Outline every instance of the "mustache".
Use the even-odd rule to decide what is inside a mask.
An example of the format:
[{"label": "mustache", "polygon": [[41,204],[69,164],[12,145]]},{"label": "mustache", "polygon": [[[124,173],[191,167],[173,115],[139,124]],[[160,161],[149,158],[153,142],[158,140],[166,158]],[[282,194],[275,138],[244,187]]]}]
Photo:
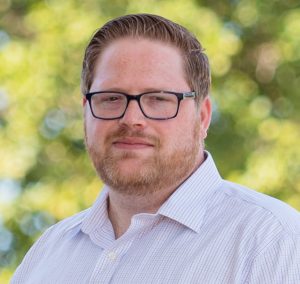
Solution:
[{"label": "mustache", "polygon": [[161,143],[159,138],[153,135],[145,134],[143,131],[130,129],[128,128],[121,128],[116,131],[112,133],[106,137],[105,142],[110,144],[117,139],[130,138],[141,138],[147,141],[152,144],[156,147],[159,147]]}]

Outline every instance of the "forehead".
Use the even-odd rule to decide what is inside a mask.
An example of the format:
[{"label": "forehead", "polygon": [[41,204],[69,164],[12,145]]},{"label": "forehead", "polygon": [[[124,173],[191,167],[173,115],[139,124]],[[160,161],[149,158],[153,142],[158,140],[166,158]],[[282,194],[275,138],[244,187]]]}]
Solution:
[{"label": "forehead", "polygon": [[161,84],[165,81],[165,84],[171,83],[176,84],[176,80],[179,83],[186,83],[183,65],[183,61],[181,53],[179,49],[169,44],[158,41],[141,38],[123,38],[110,43],[103,51],[97,60],[94,72],[94,80],[92,86],[111,83],[116,84],[116,80],[120,84],[130,84],[131,80],[135,80],[137,84],[140,83],[150,84],[153,82],[157,84]]}]

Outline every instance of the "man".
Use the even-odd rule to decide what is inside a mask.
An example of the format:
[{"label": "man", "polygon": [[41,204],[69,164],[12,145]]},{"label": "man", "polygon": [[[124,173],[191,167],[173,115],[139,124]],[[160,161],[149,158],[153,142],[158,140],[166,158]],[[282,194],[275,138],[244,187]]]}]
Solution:
[{"label": "man", "polygon": [[51,227],[37,242],[28,253],[14,275],[12,283],[224,283],[300,283],[300,220],[299,213],[280,201],[224,180],[220,176],[209,153],[203,150],[211,115],[211,103],[208,95],[210,83],[210,77],[208,61],[200,44],[194,36],[184,28],[166,19],[153,15],[141,14],[126,16],[110,21],[96,32],[86,50],[83,66],[82,83],[86,146],[97,172],[106,185],[94,205],[90,208]]}]

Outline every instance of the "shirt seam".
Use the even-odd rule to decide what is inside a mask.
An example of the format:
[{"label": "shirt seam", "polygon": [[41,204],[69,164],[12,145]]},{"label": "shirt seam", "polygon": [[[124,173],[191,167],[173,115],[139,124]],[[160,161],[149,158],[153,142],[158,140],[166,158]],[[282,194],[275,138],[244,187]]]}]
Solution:
[{"label": "shirt seam", "polygon": [[300,231],[299,233],[294,230],[289,226],[286,229],[286,226],[284,226],[278,217],[269,209],[264,206],[251,201],[243,198],[240,196],[234,196],[224,191],[223,192],[224,194],[228,196],[237,200],[242,201],[253,206],[262,210],[264,210],[265,213],[271,215],[272,219],[276,221],[280,226],[281,230],[286,234],[291,233],[297,237],[299,237],[300,235]]}]

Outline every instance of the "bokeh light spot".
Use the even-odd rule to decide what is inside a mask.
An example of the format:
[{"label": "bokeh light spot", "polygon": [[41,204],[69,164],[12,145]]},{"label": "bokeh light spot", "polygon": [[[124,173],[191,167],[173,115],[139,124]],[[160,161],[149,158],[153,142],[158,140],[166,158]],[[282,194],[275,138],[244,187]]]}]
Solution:
[{"label": "bokeh light spot", "polygon": [[269,116],[272,106],[271,102],[269,98],[265,96],[260,96],[256,98],[255,98],[250,105],[250,111],[253,116],[260,119]]},{"label": "bokeh light spot", "polygon": [[4,252],[8,251],[11,247],[11,246],[13,239],[13,234],[8,230],[5,227],[1,226],[0,227],[0,252]]},{"label": "bokeh light spot", "polygon": [[37,213],[28,214],[24,215],[21,219],[19,223],[19,226],[21,230],[25,235],[32,236],[39,232],[43,231],[55,222],[54,218],[47,212],[35,212]]},{"label": "bokeh light spot", "polygon": [[238,5],[236,13],[238,19],[243,26],[247,27],[251,26],[255,24],[258,18],[258,12],[256,8],[255,3],[254,1],[247,1],[243,0],[245,1],[240,1],[240,3]]},{"label": "bokeh light spot", "polygon": [[0,51],[9,43],[10,39],[9,35],[4,31],[2,30],[0,30]]},{"label": "bokeh light spot", "polygon": [[274,118],[270,118],[265,120],[259,125],[258,131],[261,138],[267,141],[277,139],[280,133],[280,126],[279,122],[275,119]]},{"label": "bokeh light spot", "polygon": [[5,91],[0,89],[0,113],[6,110],[7,109],[9,104],[8,97]]},{"label": "bokeh light spot", "polygon": [[9,203],[13,201],[20,195],[21,191],[21,187],[19,183],[19,182],[16,181],[11,179],[3,179],[1,180],[0,181],[0,204],[3,203]]},{"label": "bokeh light spot", "polygon": [[52,139],[56,138],[65,127],[66,125],[66,117],[64,112],[60,109],[53,109],[49,111],[48,111],[40,129],[41,134],[46,138],[51,139]]}]

